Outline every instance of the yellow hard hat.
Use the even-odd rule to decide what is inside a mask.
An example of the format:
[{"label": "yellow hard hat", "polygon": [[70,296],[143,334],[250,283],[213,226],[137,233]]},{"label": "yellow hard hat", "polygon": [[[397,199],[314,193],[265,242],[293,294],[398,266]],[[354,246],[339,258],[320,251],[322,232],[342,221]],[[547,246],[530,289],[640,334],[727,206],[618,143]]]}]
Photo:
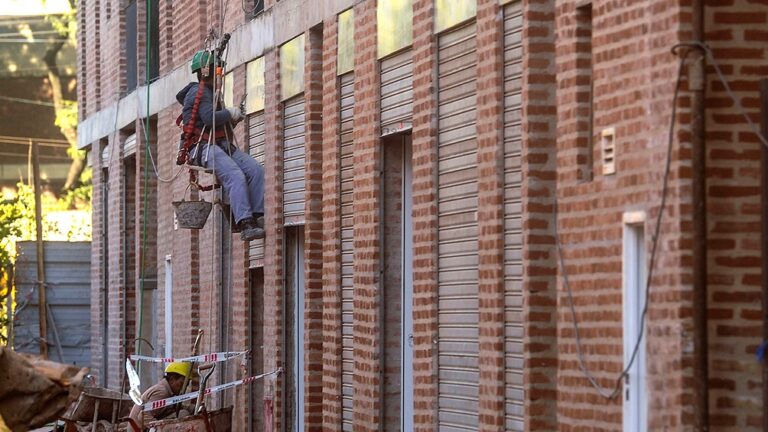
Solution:
[{"label": "yellow hard hat", "polygon": [[191,370],[191,364],[186,362],[173,362],[168,364],[165,370],[166,375],[170,373],[175,373],[185,377],[189,377]]}]

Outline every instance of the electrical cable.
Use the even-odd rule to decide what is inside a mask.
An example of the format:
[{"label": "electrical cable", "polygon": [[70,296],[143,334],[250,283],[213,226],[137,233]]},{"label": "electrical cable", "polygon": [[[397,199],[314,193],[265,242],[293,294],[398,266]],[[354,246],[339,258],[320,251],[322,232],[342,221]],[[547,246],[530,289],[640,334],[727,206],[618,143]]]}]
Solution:
[{"label": "electrical cable", "polygon": [[562,273],[563,282],[567,292],[568,304],[573,323],[579,367],[589,382],[603,398],[611,400],[620,394],[623,380],[627,375],[637,357],[644,333],[649,301],[650,290],[652,282],[656,259],[656,254],[661,225],[668,194],[668,185],[671,168],[671,162],[677,113],[677,103],[683,75],[683,71],[689,51],[681,58],[672,103],[672,109],[668,134],[668,140],[660,203],[653,235],[651,251],[644,295],[644,303],[640,321],[640,330],[634,345],[631,356],[627,364],[617,379],[612,389],[606,389],[598,383],[587,366],[583,350],[580,329],[573,299],[573,295],[563,254],[563,247],[558,228],[558,199],[555,199],[554,213],[555,221],[554,227],[558,260]]},{"label": "electrical cable", "polygon": [[44,101],[29,99],[12,97],[8,96],[0,96],[0,100],[5,100],[13,102],[43,106],[54,107],[54,103]]}]

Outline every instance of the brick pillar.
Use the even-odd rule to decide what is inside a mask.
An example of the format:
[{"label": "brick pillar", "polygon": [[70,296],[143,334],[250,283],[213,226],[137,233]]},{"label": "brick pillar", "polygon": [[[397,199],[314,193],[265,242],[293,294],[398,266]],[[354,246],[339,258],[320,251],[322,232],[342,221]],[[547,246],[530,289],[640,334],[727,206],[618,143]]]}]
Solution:
[{"label": "brick pillar", "polygon": [[[283,174],[282,104],[280,98],[279,50],[275,48],[265,54],[266,70],[265,101],[265,132],[266,136],[265,159],[265,227],[266,231],[264,269],[264,371],[268,372],[284,366],[283,357],[284,353],[283,340],[284,312],[283,307],[284,285],[284,259]],[[274,395],[274,430],[282,430],[283,393],[282,388],[284,377],[280,376],[277,380],[266,379],[264,395]]]},{"label": "brick pillar", "polygon": [[99,324],[91,326],[91,371],[98,379],[99,385],[106,384],[103,380],[107,372],[104,368],[104,362],[108,353],[103,349],[106,336],[103,326],[104,322],[107,318],[105,300],[105,291],[107,287],[104,282],[106,273],[105,263],[107,252],[105,216],[107,210],[104,206],[104,176],[101,165],[101,156],[104,145],[104,139],[91,144],[91,151],[88,155],[91,159],[91,164],[93,168],[92,189],[92,231],[99,234],[92,237],[91,258],[91,303],[90,310],[91,322]]},{"label": "brick pillar", "polygon": [[[173,276],[173,298],[174,312],[173,319],[174,331],[173,350],[174,354],[191,352],[197,333],[203,323],[201,316],[201,270],[206,274],[210,271],[210,266],[201,269],[201,265],[210,261],[206,258],[202,263],[200,257],[200,230],[190,230],[174,227],[172,208],[167,222],[172,254]],[[172,201],[177,201],[183,199],[188,183],[188,172],[182,171],[172,184]],[[179,168],[167,156],[158,160],[168,165],[167,170],[162,170],[164,177],[170,177]],[[204,329],[205,333],[201,348],[207,345],[208,339],[215,336],[210,329]],[[175,146],[178,141],[178,132],[174,131],[172,144]],[[172,117],[175,113],[170,110],[163,117]],[[166,150],[175,154],[176,148]],[[192,195],[195,199],[198,195]],[[159,203],[162,209],[163,204]]]},{"label": "brick pillar", "polygon": [[479,426],[481,431],[503,431],[505,423],[505,295],[504,272],[504,181],[503,98],[503,22],[500,26],[498,18],[502,14],[497,0],[479,0],[477,7],[477,74],[484,78],[477,81],[477,110],[478,228],[479,356]]},{"label": "brick pillar", "polygon": [[127,271],[126,242],[129,234],[125,232],[125,225],[126,221],[123,213],[128,198],[123,195],[126,177],[122,157],[122,151],[120,144],[119,133],[115,133],[109,140],[108,160],[104,164],[109,168],[108,191],[106,199],[108,224],[106,228],[109,241],[105,253],[108,269],[108,306],[109,314],[104,318],[108,320],[108,359],[107,370],[108,376],[107,385],[111,388],[120,388],[121,380],[124,376],[124,357],[127,351],[131,346],[127,336],[131,325],[134,321],[132,311],[128,309],[129,296],[127,292],[128,276]]},{"label": "brick pillar", "polygon": [[380,426],[380,344],[379,333],[380,297],[380,240],[379,227],[380,219],[379,206],[380,202],[379,87],[380,77],[378,71],[377,53],[376,2],[371,0],[355,5],[355,99],[354,116],[355,120],[354,139],[354,339],[355,374],[354,381],[354,422],[358,431],[378,431]]},{"label": "brick pillar", "polygon": [[554,230],[554,204],[556,189],[556,126],[554,0],[524,0],[523,13],[523,87],[522,104],[523,150],[522,154],[523,256],[524,366],[526,431],[557,430],[557,352],[557,269]]},{"label": "brick pillar", "polygon": [[413,279],[414,387],[414,431],[434,431],[437,425],[437,294],[438,290],[437,279],[437,136],[436,63],[437,49],[433,35],[433,20],[435,8],[432,0],[414,0],[413,83],[414,100],[413,105],[413,133],[412,137],[413,155],[412,167],[413,171],[412,189],[413,223]]},{"label": "brick pillar", "polygon": [[[174,271],[173,280],[183,276],[188,272],[182,271],[183,265],[175,254],[174,245],[177,241],[176,237],[177,231],[174,231],[174,211],[171,202],[181,198],[174,195],[174,184],[163,181],[159,184],[156,203],[157,209],[157,228],[158,282],[157,311],[156,316],[158,325],[157,338],[158,344],[157,349],[164,348],[170,344],[173,350],[174,340],[165,340],[165,309],[166,302],[165,295],[165,257],[171,254],[171,264]],[[159,175],[164,179],[169,179],[179,168],[168,155],[173,155],[177,149],[179,135],[174,123],[177,113],[177,107],[170,107],[158,113],[158,130],[157,151],[160,156],[156,160]],[[186,181],[186,173],[182,173],[175,182],[180,184]],[[177,325],[176,315],[173,322],[174,330],[184,328]],[[172,307],[173,313],[182,312],[181,308]],[[175,331],[175,336],[182,337],[181,330]],[[174,302],[182,300],[174,295]],[[188,330],[183,336],[189,337]]]},{"label": "brick pillar", "polygon": [[323,90],[322,102],[323,110],[322,186],[323,218],[323,328],[322,336],[323,344],[323,418],[322,429],[329,432],[340,431],[342,415],[341,394],[342,353],[341,314],[341,247],[339,233],[341,229],[340,168],[339,82],[337,76],[337,58],[338,24],[336,16],[325,20],[323,31],[323,68],[322,72]]},{"label": "brick pillar", "polygon": [[159,67],[160,77],[172,71],[174,67],[173,48],[174,48],[173,39],[174,20],[173,19],[173,0],[160,0],[159,9],[159,41]]},{"label": "brick pillar", "polygon": [[322,394],[323,364],[322,322],[323,314],[323,282],[322,278],[323,262],[323,201],[322,190],[323,172],[322,168],[323,160],[323,35],[322,28],[309,29],[306,35],[305,52],[305,174],[306,189],[305,194],[305,229],[304,244],[305,262],[304,266],[305,278],[305,341],[305,381],[304,396],[305,430],[318,430],[322,428]]},{"label": "brick pillar", "polygon": [[[157,161],[157,124],[155,119],[151,119],[148,126],[146,119],[138,119],[136,125],[137,136],[136,149],[136,201],[135,212],[136,240],[135,244],[136,270],[136,315],[138,319],[141,303],[141,289],[150,290],[157,288],[158,261],[157,256],[157,199],[158,181],[147,153],[147,148],[151,151],[150,156]],[[153,327],[157,328],[157,318],[143,316],[142,332],[146,332],[149,327],[147,322],[154,321]],[[146,343],[137,342],[130,345],[133,350],[141,343],[142,354],[152,353],[151,349]],[[138,320],[136,326],[137,337],[142,335],[138,332],[139,326]],[[145,215],[146,213],[146,234],[144,234]],[[142,273],[145,280],[142,284]],[[147,147],[147,137],[149,142]]]},{"label": "brick pillar", "polygon": [[[226,331],[229,336],[228,349],[237,351],[249,346],[251,336],[248,332],[251,308],[249,290],[249,251],[250,243],[242,241],[237,234],[222,232],[223,236],[231,236],[231,296],[229,308],[230,317],[228,318],[230,326]],[[236,424],[248,425],[247,399],[251,386],[241,386],[236,388],[235,395],[233,416]],[[242,65],[232,70],[231,78],[233,87],[233,102],[236,106],[242,98],[246,91],[246,65]],[[247,154],[249,153],[248,129],[247,121],[243,121],[234,130],[235,143],[239,149]],[[229,366],[229,380],[240,376],[240,367],[236,362]],[[254,408],[260,408],[261,404],[255,404]],[[224,217],[230,216],[225,211]]]},{"label": "brick pillar", "polygon": [[[79,105],[79,111],[83,109],[82,118],[86,118],[86,115],[97,112],[101,107],[101,38],[100,34],[101,28],[101,9],[97,1],[89,0],[78,7],[78,11],[84,10],[85,16],[85,25],[79,30],[83,36],[84,43],[78,51],[83,51],[82,55],[85,68],[84,71],[84,79],[87,78],[87,83],[78,81],[78,89],[84,84],[83,92],[84,98],[84,104]],[[81,63],[79,67],[84,67]]]},{"label": "brick pillar", "polygon": [[[77,45],[79,48],[76,52],[76,58],[77,70],[76,75],[77,83],[78,121],[79,122],[85,119],[87,115],[87,94],[86,89],[88,88],[87,79],[89,72],[87,62],[86,47],[89,28],[86,17],[87,7],[91,3],[85,0],[81,0],[76,12],[76,18],[78,27],[77,38]],[[98,17],[92,15],[87,19],[92,21]],[[94,148],[98,148],[97,144]]]}]

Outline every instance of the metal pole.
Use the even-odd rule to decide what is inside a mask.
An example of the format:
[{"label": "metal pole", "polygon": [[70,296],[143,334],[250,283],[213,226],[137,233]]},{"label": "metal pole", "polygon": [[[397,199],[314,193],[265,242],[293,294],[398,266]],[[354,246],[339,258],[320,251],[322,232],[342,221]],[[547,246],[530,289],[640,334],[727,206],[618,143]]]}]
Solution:
[{"label": "metal pole", "polygon": [[[695,431],[708,431],[708,373],[707,274],[707,224],[706,183],[706,112],[705,99],[707,82],[706,75],[706,55],[701,51],[698,58],[691,64],[689,86],[691,94],[692,165],[693,175],[692,189],[693,213],[693,285],[694,363],[693,367],[695,396]],[[695,0],[692,5],[692,35],[694,41],[704,42],[705,35],[704,26],[704,0]]]},{"label": "metal pole", "polygon": [[[762,249],[761,253],[762,257],[762,296],[763,318],[763,341],[768,340],[768,148],[761,143],[761,178],[762,218],[761,222],[762,232]],[[760,85],[761,101],[761,129],[763,136],[768,136],[768,79],[761,81]],[[768,432],[768,360],[764,359],[763,364],[762,378],[763,386],[763,430]]]},{"label": "metal pole", "polygon": [[39,330],[40,342],[40,353],[43,358],[48,358],[47,335],[47,318],[45,272],[44,257],[44,248],[42,234],[42,213],[40,175],[39,158],[39,152],[37,143],[30,141],[32,152],[32,161],[34,184],[35,214],[36,226],[37,275],[38,295]]},{"label": "metal pole", "polygon": [[8,286],[9,290],[7,299],[8,335],[7,343],[9,347],[14,348],[14,317],[15,313],[14,309],[15,289],[15,269],[13,265],[7,267],[8,281]]}]

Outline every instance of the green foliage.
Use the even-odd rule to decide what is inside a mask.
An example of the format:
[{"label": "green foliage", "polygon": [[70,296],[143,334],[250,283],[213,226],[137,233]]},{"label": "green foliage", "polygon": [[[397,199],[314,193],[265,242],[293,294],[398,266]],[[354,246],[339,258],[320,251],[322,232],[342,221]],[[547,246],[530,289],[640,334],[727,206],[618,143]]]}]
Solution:
[{"label": "green foliage", "polygon": [[[35,205],[33,186],[18,182],[16,197],[0,201],[0,345],[6,344],[8,323],[7,298],[13,291],[13,282],[9,276],[9,270],[15,263],[16,242],[34,240],[36,236]],[[43,221],[43,239],[80,240],[90,240],[91,235],[90,216],[91,210],[92,170],[86,169],[80,179],[82,184],[57,200],[52,194],[43,194],[41,198]],[[73,213],[66,210],[78,210],[77,215],[81,216],[80,223],[61,223],[76,220]],[[57,218],[50,215],[57,215]]]},{"label": "green foliage", "polygon": [[7,331],[9,323],[8,299],[13,290],[12,280],[10,278],[10,269],[14,262],[15,256],[15,239],[21,236],[22,230],[19,222],[25,216],[25,209],[18,196],[11,200],[3,200],[0,204],[0,345],[7,345],[8,338]]},{"label": "green foliage", "polygon": [[93,187],[91,180],[91,169],[87,168],[81,177],[80,182],[81,182],[80,186],[74,188],[66,191],[66,192],[59,200],[60,210],[67,210],[86,209],[90,212]]},{"label": "green foliage", "polygon": [[[75,43],[77,30],[76,23],[77,25],[76,16],[76,2],[72,0],[70,2],[70,9],[67,13],[54,15],[46,15],[45,19],[51,24],[55,31],[56,31],[64,38],[69,39],[71,43]],[[45,5],[45,0],[42,0],[42,4]]]},{"label": "green foliage", "polygon": [[67,128],[76,129],[78,120],[77,117],[78,109],[76,101],[62,100],[61,102],[62,106],[58,109],[56,111],[55,125],[61,128]]}]

